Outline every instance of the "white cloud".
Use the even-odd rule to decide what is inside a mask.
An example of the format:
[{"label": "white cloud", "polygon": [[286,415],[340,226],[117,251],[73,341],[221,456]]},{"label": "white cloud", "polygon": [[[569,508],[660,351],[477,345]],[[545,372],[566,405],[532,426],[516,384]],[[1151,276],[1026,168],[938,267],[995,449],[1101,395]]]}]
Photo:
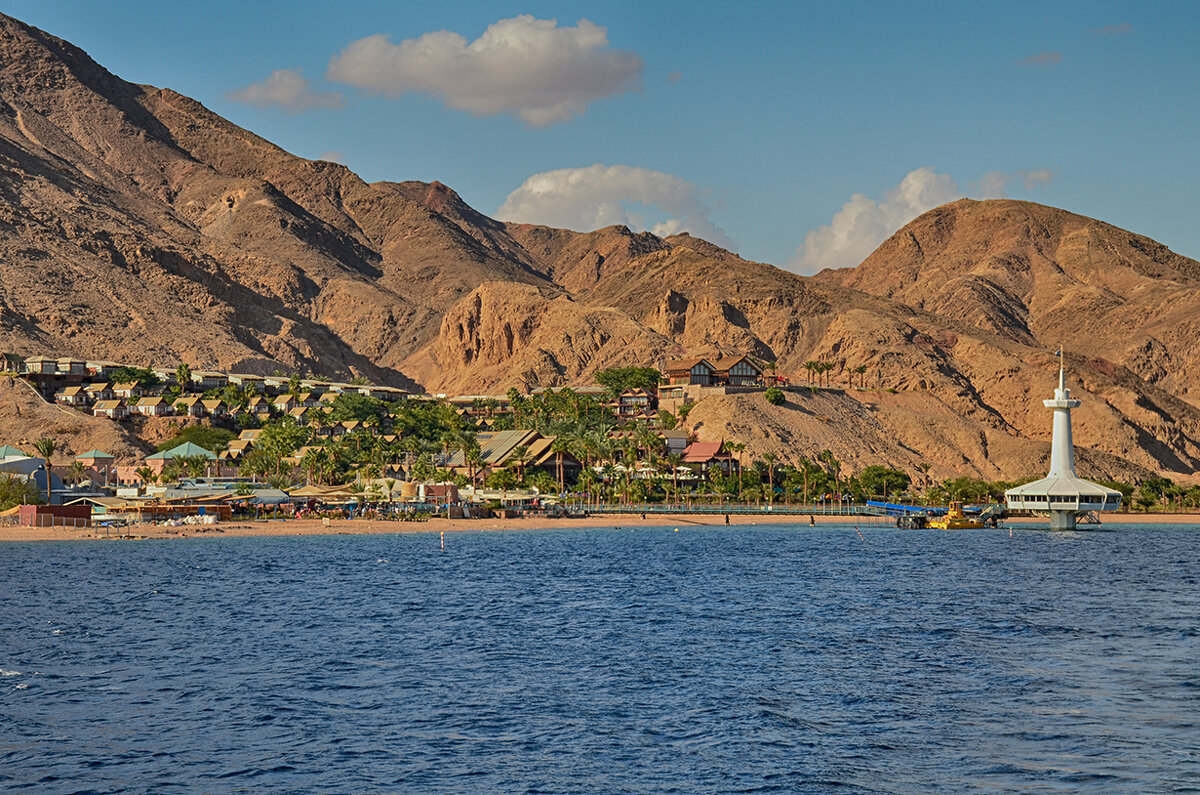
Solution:
[{"label": "white cloud", "polygon": [[[588,167],[559,169],[532,175],[508,196],[496,213],[497,218],[515,222],[532,223],[584,231],[590,231],[610,225],[623,224],[639,230],[647,228],[646,216],[654,208],[667,217],[649,226],[651,231],[661,236],[686,232],[732,250],[736,244],[709,219],[711,209],[705,200],[706,191],[688,181],[674,175],[639,167],[597,164]],[[628,209],[628,204],[643,205],[647,213]]]},{"label": "white cloud", "polygon": [[[833,217],[829,225],[810,231],[790,264],[791,268],[800,273],[812,274],[824,268],[854,267],[867,257],[885,240],[917,216],[931,209],[965,196],[951,175],[939,174],[931,167],[923,167],[908,173],[901,183],[887,192],[882,200],[877,201],[862,194],[854,194]],[[971,195],[983,199],[1007,197],[1007,187],[1017,181],[1027,190],[1039,189],[1049,184],[1056,174],[1051,168],[1035,170],[1022,169],[1011,173],[996,171],[986,173],[978,181],[969,184]]]},{"label": "white cloud", "polygon": [[567,120],[584,112],[590,102],[637,87],[643,64],[641,57],[630,51],[608,49],[607,29],[582,18],[575,27],[558,27],[556,19],[539,20],[528,14],[492,23],[474,42],[453,31],[435,31],[396,44],[380,33],[353,42],[330,61],[326,78],[394,98],[409,93],[425,93],[441,100],[449,107],[483,117],[509,112],[532,126],[543,126]]},{"label": "white cloud", "polygon": [[793,270],[803,273],[814,273],[824,268],[852,267],[857,265],[888,237],[919,214],[964,195],[950,175],[936,173],[932,167],[923,167],[908,173],[899,185],[888,191],[882,200],[877,201],[862,194],[854,194],[833,217],[830,224],[808,232],[792,263]]},{"label": "white cloud", "polygon": [[320,108],[340,108],[344,103],[344,97],[338,92],[320,92],[314,91],[299,69],[295,70],[277,70],[264,80],[230,92],[228,96],[231,100],[263,108],[278,106],[292,113]]}]

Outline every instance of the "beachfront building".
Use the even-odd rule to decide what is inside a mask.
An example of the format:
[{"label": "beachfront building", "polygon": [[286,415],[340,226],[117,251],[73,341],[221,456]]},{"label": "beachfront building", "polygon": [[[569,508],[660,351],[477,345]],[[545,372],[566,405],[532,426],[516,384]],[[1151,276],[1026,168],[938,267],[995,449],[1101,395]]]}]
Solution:
[{"label": "beachfront building", "polygon": [[641,388],[626,389],[607,404],[612,410],[619,421],[624,422],[637,420],[648,422],[656,420],[657,414],[655,407],[656,396],[649,391]]},{"label": "beachfront building", "polygon": [[713,466],[719,467],[726,475],[735,471],[735,461],[732,455],[724,450],[724,442],[705,442],[697,441],[692,443],[683,451],[683,464],[691,468],[699,467],[702,471],[706,471]]},{"label": "beachfront building", "polygon": [[1060,360],[1059,383],[1052,399],[1044,400],[1043,404],[1054,411],[1051,449],[1050,468],[1046,478],[1007,490],[1005,496],[1009,510],[1026,511],[1049,518],[1051,530],[1074,530],[1081,518],[1098,521],[1098,512],[1119,510],[1122,496],[1120,492],[1080,478],[1076,475],[1070,412],[1082,402],[1071,397],[1065,383],[1065,372]]},{"label": "beachfront building", "polygon": [[191,442],[186,442],[174,448],[149,455],[144,459],[145,463],[156,475],[161,473],[170,462],[176,459],[200,457],[213,462],[217,461],[217,456],[210,451]]},{"label": "beachfront building", "polygon": [[77,455],[74,460],[91,470],[90,477],[93,482],[99,481],[106,486],[111,482],[115,482],[115,457],[97,448]]}]

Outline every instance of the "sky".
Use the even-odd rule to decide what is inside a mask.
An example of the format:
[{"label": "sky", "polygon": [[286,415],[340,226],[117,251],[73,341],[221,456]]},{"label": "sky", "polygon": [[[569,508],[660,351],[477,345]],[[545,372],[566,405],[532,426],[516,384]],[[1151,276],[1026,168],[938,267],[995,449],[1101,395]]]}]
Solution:
[{"label": "sky", "polygon": [[291,3],[56,0],[0,0],[0,10],[80,46],[102,65],[127,80],[171,88],[302,157],[340,161],[367,180],[439,180],[489,216],[587,231],[617,222],[663,234],[687,230],[751,258],[803,273],[857,264],[892,232],[925,210],[960,197],[1026,199],[1091,216],[1154,238],[1184,255],[1200,259],[1200,6],[1194,2],[721,2],[489,2]]}]

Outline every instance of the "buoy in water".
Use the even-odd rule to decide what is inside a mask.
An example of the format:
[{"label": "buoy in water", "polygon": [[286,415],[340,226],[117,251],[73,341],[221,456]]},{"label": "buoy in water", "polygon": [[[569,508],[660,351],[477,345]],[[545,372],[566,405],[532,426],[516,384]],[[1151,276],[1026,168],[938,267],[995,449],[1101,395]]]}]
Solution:
[{"label": "buoy in water", "polygon": [[674,528],[674,532],[679,532],[679,528]]}]

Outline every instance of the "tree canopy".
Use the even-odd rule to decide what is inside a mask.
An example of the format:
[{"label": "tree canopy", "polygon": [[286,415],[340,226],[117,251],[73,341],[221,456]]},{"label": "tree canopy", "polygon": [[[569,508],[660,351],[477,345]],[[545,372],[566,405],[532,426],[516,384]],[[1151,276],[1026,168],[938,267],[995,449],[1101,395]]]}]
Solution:
[{"label": "tree canopy", "polygon": [[655,390],[663,379],[658,369],[651,367],[632,367],[616,367],[598,371],[594,377],[596,383],[607,388],[616,395],[626,390],[640,388],[650,391]]}]

